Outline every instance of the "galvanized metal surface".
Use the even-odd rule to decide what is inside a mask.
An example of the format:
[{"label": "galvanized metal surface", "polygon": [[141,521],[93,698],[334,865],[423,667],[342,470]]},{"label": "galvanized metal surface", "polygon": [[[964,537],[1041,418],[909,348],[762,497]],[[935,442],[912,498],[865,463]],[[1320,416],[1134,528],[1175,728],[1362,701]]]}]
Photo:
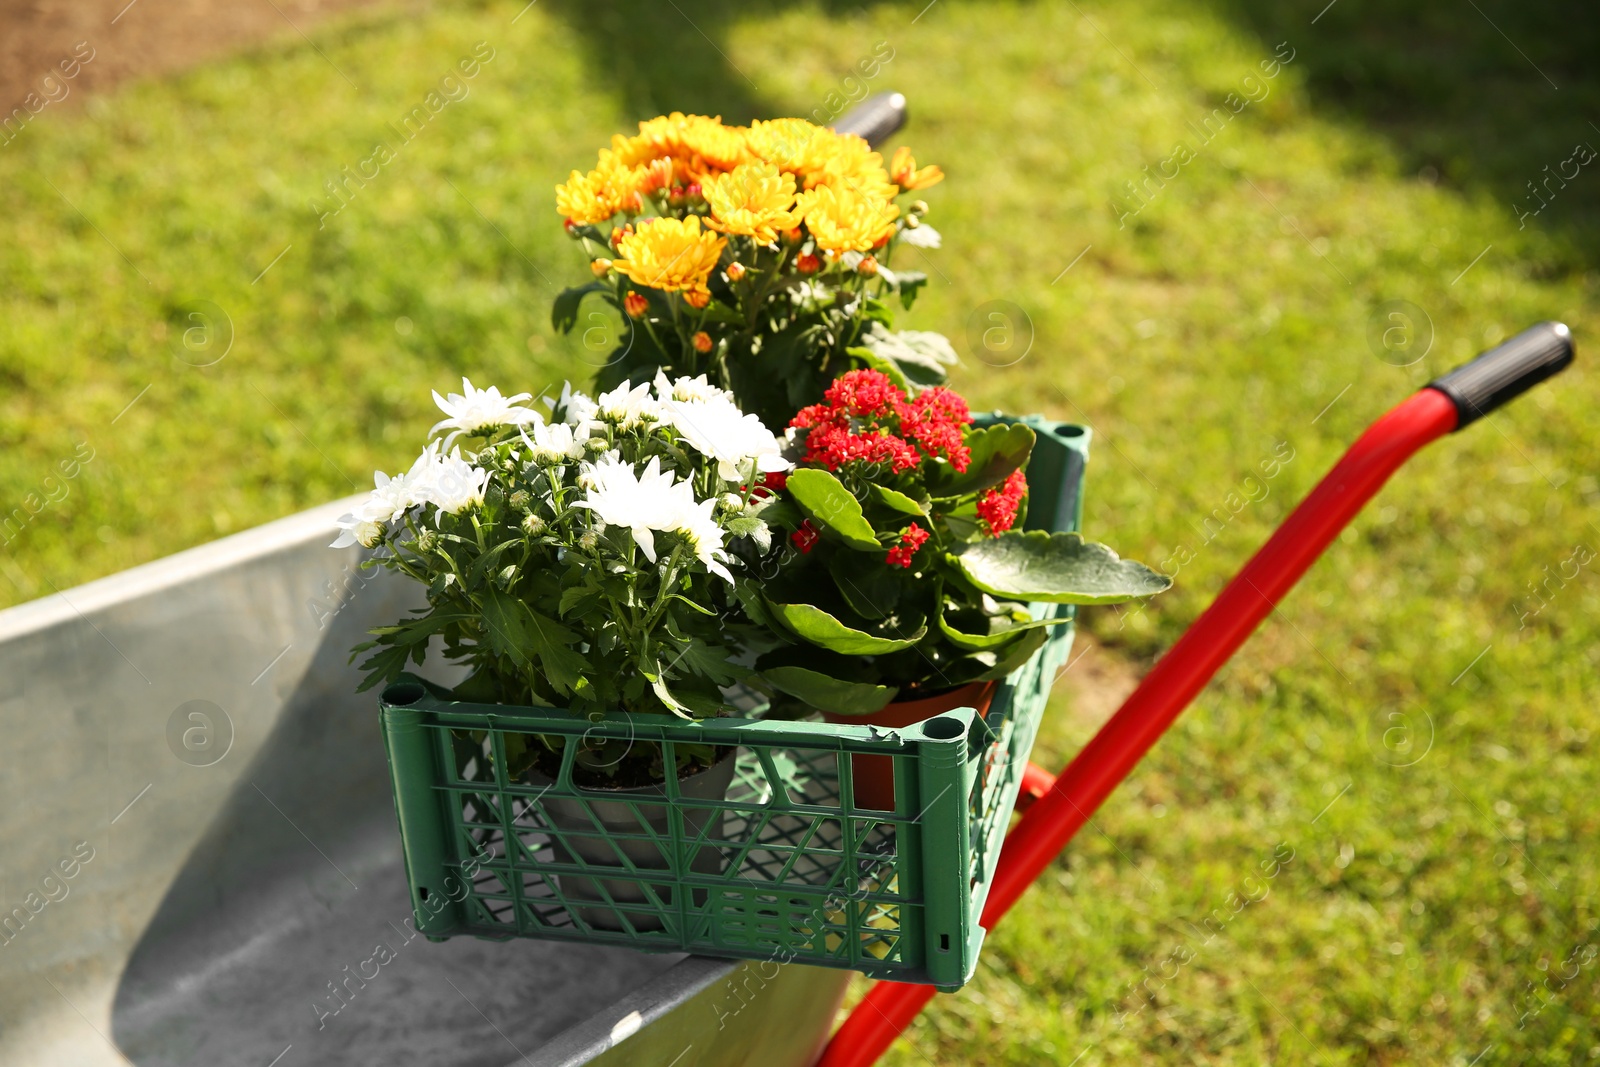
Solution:
[{"label": "galvanized metal surface", "polygon": [[350,502],[339,502],[0,614],[0,731],[5,747],[0,773],[0,1063],[37,1067],[426,1064],[441,1067],[588,1062],[615,1044],[605,1063],[799,1065],[824,1036],[848,975],[767,964],[745,965],[539,941],[431,943],[413,934],[373,697],[352,695],[359,676],[346,657],[366,629],[414,605],[417,590],[388,574],[357,571],[357,552],[326,549],[331,522]]}]

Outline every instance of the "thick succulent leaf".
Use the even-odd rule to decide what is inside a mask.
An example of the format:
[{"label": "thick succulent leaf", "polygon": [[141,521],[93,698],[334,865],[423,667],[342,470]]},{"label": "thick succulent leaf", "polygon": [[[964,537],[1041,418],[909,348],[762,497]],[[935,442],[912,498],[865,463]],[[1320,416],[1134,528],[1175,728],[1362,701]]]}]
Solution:
[{"label": "thick succulent leaf", "polygon": [[951,468],[941,468],[942,474],[935,480],[930,480],[929,490],[937,497],[950,497],[977,492],[998,484],[1025,464],[1030,455],[1036,439],[1035,431],[1020,423],[997,423],[968,434],[966,442],[971,450],[970,464],[964,473],[957,473]]},{"label": "thick succulent leaf", "polygon": [[805,514],[820,526],[837,534],[853,548],[876,551],[881,548],[874,530],[864,516],[859,502],[837,477],[825,470],[806,468],[791,472],[786,483],[787,492]]},{"label": "thick succulent leaf", "polygon": [[1137,561],[1121,559],[1110,547],[1083,539],[1078,533],[1012,532],[963,546],[958,554],[949,557],[965,578],[980,590],[1008,599],[1065,603],[1094,604],[1118,603],[1159,593],[1172,586],[1171,579]]},{"label": "thick succulent leaf", "polygon": [[776,666],[765,669],[762,674],[773,687],[804,702],[814,709],[841,715],[866,715],[879,711],[893,700],[898,690],[889,686],[840,680],[799,666]]},{"label": "thick succulent leaf", "polygon": [[880,619],[890,614],[897,606],[906,581],[902,568],[890,568],[880,557],[863,553],[842,552],[834,554],[827,566],[843,599],[853,611],[867,619]]},{"label": "thick succulent leaf", "polygon": [[957,647],[971,651],[997,650],[1008,646],[1024,634],[1036,629],[1069,623],[1070,619],[1053,617],[1019,623],[992,633],[982,635],[963,632],[955,628],[942,615],[937,619],[940,632]]},{"label": "thick succulent leaf", "polygon": [[996,653],[983,653],[979,655],[995,655],[995,662],[992,667],[972,680],[977,681],[1003,680],[1014,671],[1023,666],[1046,641],[1048,634],[1043,629],[1034,629],[1026,632],[1022,638],[1009,647]]},{"label": "thick succulent leaf", "polygon": [[894,510],[913,516],[926,517],[928,513],[925,505],[920,503],[908,495],[881,485],[873,484],[871,487],[876,498],[882,503]]},{"label": "thick succulent leaf", "polygon": [[768,601],[768,606],[774,615],[799,637],[820,647],[846,655],[878,655],[894,652],[915,645],[926,633],[926,625],[918,618],[914,628],[908,625],[888,632],[894,636],[883,636],[850,627],[824,610],[808,604],[781,604]]}]

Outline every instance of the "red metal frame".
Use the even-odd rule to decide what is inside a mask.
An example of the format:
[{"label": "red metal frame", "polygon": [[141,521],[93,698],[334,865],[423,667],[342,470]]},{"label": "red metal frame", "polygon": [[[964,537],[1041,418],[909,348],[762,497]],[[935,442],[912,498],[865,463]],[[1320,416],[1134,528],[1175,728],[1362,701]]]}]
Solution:
[{"label": "red metal frame", "polygon": [[[1004,915],[1185,708],[1331,542],[1402,464],[1428,443],[1456,429],[1458,417],[1454,403],[1441,392],[1425,388],[1387,413],[1369,428],[1159,662],[1116,713],[1055,780],[1031,764],[1023,784],[1025,814],[1007,838],[980,924],[989,929]],[[836,1032],[817,1067],[871,1067],[935,994],[934,987],[879,981]]]}]

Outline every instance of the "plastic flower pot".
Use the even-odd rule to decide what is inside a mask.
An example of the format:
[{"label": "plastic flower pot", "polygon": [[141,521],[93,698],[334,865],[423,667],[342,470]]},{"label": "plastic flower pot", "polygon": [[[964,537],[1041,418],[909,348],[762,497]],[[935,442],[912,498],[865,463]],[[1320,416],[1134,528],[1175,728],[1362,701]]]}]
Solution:
[{"label": "plastic flower pot", "polygon": [[[673,907],[673,891],[668,885],[686,873],[719,875],[726,861],[714,842],[722,837],[723,808],[694,805],[694,801],[723,801],[735,776],[735,752],[730,747],[714,765],[677,781],[679,801],[674,805],[667,802],[665,784],[623,788],[578,788],[579,792],[617,799],[546,795],[538,801],[552,830],[552,846],[556,863],[580,865],[595,875],[561,874],[553,876],[561,893],[569,901],[595,902],[596,907],[570,903],[568,910],[593,929],[613,931],[657,931],[665,926],[663,911]],[[683,822],[682,840],[707,842],[695,847],[686,868],[672,863],[673,838],[670,821],[675,806]],[[557,784],[534,771],[528,774],[529,783],[553,788]],[[647,880],[651,871],[669,872],[654,884]],[[705,890],[695,890],[695,904],[703,903]],[[650,910],[623,910],[626,904],[642,905]]]},{"label": "plastic flower pot", "polygon": [[[916,700],[892,702],[880,711],[868,716],[845,716],[823,712],[824,721],[841,725],[858,725],[890,728],[911,726],[956,708],[973,707],[980,719],[986,716],[998,686],[996,681],[976,682]],[[890,756],[856,753],[851,758],[851,775],[857,807],[888,811],[895,810],[894,758]]]}]

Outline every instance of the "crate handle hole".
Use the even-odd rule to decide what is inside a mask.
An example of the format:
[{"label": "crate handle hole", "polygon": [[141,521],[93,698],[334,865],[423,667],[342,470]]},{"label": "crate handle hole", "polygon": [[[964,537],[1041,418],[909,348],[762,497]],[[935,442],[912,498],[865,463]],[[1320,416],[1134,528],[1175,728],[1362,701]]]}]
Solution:
[{"label": "crate handle hole", "polygon": [[938,740],[950,740],[964,736],[967,729],[966,725],[958,718],[953,716],[941,716],[930,719],[923,724],[923,730],[927,737]]},{"label": "crate handle hole", "polygon": [[385,703],[395,706],[406,706],[417,703],[427,694],[422,685],[414,682],[401,682],[389,686],[383,691],[382,698]]},{"label": "crate handle hole", "polygon": [[422,887],[419,887],[419,897],[421,901],[426,902],[429,898],[429,892],[426,886]]},{"label": "crate handle hole", "polygon": [[940,952],[948,952],[950,947],[950,939],[948,934],[940,934]]}]

